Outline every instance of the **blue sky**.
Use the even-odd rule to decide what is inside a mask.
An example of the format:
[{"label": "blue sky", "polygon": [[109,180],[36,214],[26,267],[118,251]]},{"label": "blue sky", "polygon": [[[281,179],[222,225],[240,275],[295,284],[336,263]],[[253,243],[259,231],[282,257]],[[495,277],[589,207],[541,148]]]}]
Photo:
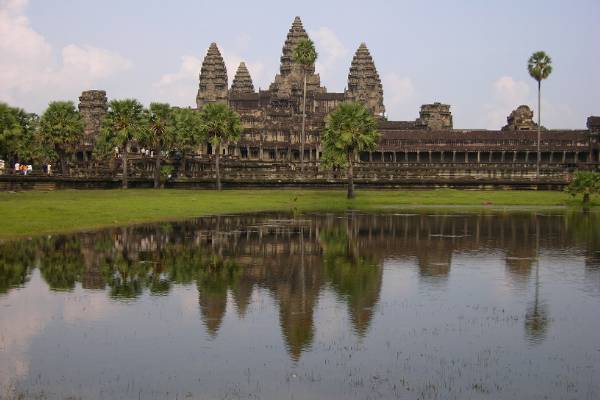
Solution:
[{"label": "blue sky", "polygon": [[456,128],[500,128],[511,110],[524,102],[536,108],[536,84],[527,74],[526,60],[533,51],[544,50],[554,58],[554,73],[543,84],[543,124],[551,128],[584,128],[587,116],[600,112],[600,1],[428,1],[306,1],[291,3],[276,1],[172,1],[0,0],[0,100],[38,112],[42,111],[49,101],[59,99],[76,100],[82,89],[106,89],[110,98],[136,97],[147,104],[151,101],[166,101],[183,106],[194,105],[200,63],[211,41],[217,42],[226,60],[230,81],[239,61],[246,61],[256,87],[267,88],[278,70],[281,48],[294,16],[300,16],[320,55],[317,71],[328,91],[344,90],[351,58],[361,41],[367,43],[383,81],[386,110],[390,119],[412,120],[417,117],[420,104],[439,101],[451,104]]}]

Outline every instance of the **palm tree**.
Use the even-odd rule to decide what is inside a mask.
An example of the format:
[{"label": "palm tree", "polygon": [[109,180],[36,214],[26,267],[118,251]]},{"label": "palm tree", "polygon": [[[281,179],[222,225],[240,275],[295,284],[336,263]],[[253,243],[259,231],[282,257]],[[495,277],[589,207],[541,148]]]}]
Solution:
[{"label": "palm tree", "polygon": [[340,167],[346,166],[348,183],[347,194],[348,199],[354,199],[353,164],[358,152],[373,150],[377,145],[377,140],[381,134],[376,130],[377,124],[369,109],[359,102],[343,102],[327,117],[325,130],[322,137],[323,155],[322,161],[325,166]]},{"label": "palm tree", "polygon": [[66,156],[68,152],[74,149],[75,145],[79,143],[83,137],[84,127],[83,121],[73,102],[69,101],[56,101],[50,103],[40,120],[40,133],[44,141],[56,154],[60,161],[62,174],[66,174],[68,171]]},{"label": "palm tree", "polygon": [[183,165],[183,174],[186,174],[186,153],[193,151],[206,139],[201,128],[202,122],[200,115],[197,111],[190,108],[174,108],[173,112],[175,128],[175,142],[174,147],[182,153]]},{"label": "palm tree", "polygon": [[201,109],[200,116],[202,122],[201,127],[203,135],[209,139],[214,149],[215,159],[216,185],[218,190],[222,189],[219,165],[222,144],[238,140],[243,129],[239,115],[226,104],[220,103],[208,103]]},{"label": "palm tree", "polygon": [[128,153],[131,140],[140,138],[147,126],[146,117],[143,105],[138,100],[132,99],[126,99],[124,100],[112,100],[109,104],[109,109],[103,121],[102,132],[102,138],[98,141],[106,147],[110,147],[114,146],[122,152],[122,170],[123,174],[122,181],[122,186],[125,190],[128,186]]},{"label": "palm tree", "polygon": [[161,166],[161,153],[165,150],[169,150],[175,140],[175,127],[172,109],[168,103],[151,103],[148,112],[147,118],[148,126],[143,135],[142,139],[142,143],[154,150],[155,161],[154,174],[154,188],[160,188]]},{"label": "palm tree", "polygon": [[540,151],[541,133],[541,81],[549,77],[552,71],[552,61],[549,55],[548,55],[543,51],[539,51],[532,54],[528,61],[528,69],[530,76],[536,80],[538,84],[538,116],[537,139],[537,155],[536,178],[539,179],[541,155]]},{"label": "palm tree", "polygon": [[302,121],[301,144],[300,158],[301,162],[301,170],[304,170],[304,157],[305,135],[306,105],[306,92],[307,70],[316,60],[318,56],[314,44],[310,39],[306,38],[299,41],[293,51],[293,61],[303,67],[303,104]]}]

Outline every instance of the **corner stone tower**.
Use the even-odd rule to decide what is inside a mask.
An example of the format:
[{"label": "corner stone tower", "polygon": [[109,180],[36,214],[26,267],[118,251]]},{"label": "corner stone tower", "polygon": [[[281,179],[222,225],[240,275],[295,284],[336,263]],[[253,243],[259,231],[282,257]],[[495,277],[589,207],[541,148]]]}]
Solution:
[{"label": "corner stone tower", "polygon": [[228,80],[226,68],[224,61],[218,48],[216,43],[211,43],[203,62],[199,78],[199,88],[196,100],[197,107],[200,109],[207,103],[216,102],[227,102],[228,90]]},{"label": "corner stone tower", "polygon": [[250,74],[244,62],[241,62],[237,70],[231,86],[230,92],[235,94],[254,93],[254,88]]},{"label": "corner stone tower", "polygon": [[381,81],[370,53],[365,43],[361,43],[354,56],[351,65],[348,77],[348,88],[345,94],[347,100],[360,102],[364,104],[377,116],[383,117],[385,112],[383,101],[383,90]]},{"label": "corner stone tower", "polygon": [[79,98],[79,103],[78,108],[84,122],[84,136],[82,144],[85,149],[93,148],[96,139],[100,133],[102,121],[108,110],[106,91],[102,90],[89,90],[83,92]]}]

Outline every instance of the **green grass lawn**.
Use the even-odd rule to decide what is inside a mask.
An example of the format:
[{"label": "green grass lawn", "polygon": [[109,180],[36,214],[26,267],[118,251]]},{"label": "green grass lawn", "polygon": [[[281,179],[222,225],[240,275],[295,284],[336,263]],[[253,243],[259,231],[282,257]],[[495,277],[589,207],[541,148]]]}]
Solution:
[{"label": "green grass lawn", "polygon": [[436,190],[358,190],[356,200],[348,201],[343,190],[305,190],[293,189],[227,190],[220,192],[212,190],[173,190],[132,189],[128,190],[65,190],[49,192],[35,191],[12,193],[0,192],[0,240],[42,234],[66,232],[137,223],[181,219],[209,214],[288,210],[307,211],[315,210],[330,211],[339,211],[347,209],[374,210],[406,206],[470,206],[479,207],[502,206],[574,206],[579,203],[565,193],[552,191],[485,191],[444,189]]}]

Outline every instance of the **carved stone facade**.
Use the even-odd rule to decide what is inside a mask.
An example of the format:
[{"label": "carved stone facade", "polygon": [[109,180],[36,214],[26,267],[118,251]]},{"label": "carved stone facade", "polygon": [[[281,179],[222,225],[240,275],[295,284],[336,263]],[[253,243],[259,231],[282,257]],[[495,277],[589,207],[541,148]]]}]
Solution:
[{"label": "carved stone facade", "polygon": [[507,118],[507,125],[501,128],[504,131],[522,131],[533,130],[537,129],[537,124],[533,120],[533,112],[528,105],[521,105],[511,112],[511,114]]},{"label": "carved stone facade", "polygon": [[425,104],[421,106],[420,115],[416,122],[416,126],[431,130],[438,130],[453,129],[453,121],[449,105],[437,102],[432,104]]},{"label": "carved stone facade", "polygon": [[102,90],[90,90],[82,92],[79,98],[79,103],[78,108],[84,122],[84,138],[81,145],[82,155],[86,157],[91,156],[91,152],[95,143],[96,138],[100,133],[102,121],[103,118],[107,112],[108,108],[106,91]]}]

